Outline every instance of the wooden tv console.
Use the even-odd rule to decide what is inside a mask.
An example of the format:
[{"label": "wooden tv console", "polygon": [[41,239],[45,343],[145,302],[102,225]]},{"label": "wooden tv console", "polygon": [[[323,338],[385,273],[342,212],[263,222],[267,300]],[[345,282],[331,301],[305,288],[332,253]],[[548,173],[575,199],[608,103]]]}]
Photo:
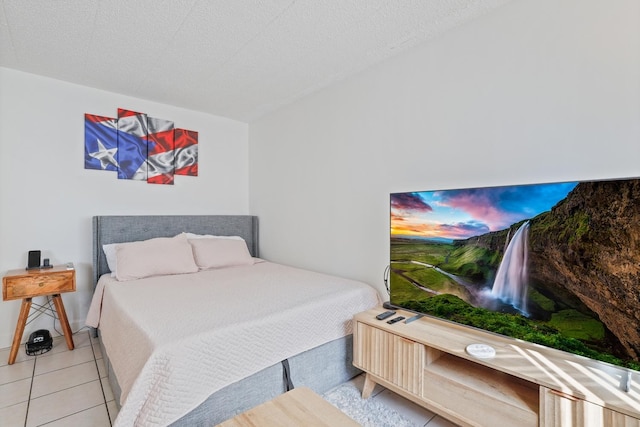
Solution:
[{"label": "wooden tv console", "polygon": [[[377,383],[430,410],[462,426],[619,427],[640,427],[640,376],[633,372],[630,392],[623,391],[621,384],[627,376],[628,370],[564,352],[509,338],[427,316],[407,324],[402,321],[389,325],[386,320],[377,320],[375,316],[387,310],[380,307],[360,313],[354,317],[354,365],[367,373],[362,396],[368,398]],[[496,356],[489,358],[476,358],[465,351],[469,344],[484,344],[495,348]],[[397,316],[412,317],[414,313],[397,309]]]}]

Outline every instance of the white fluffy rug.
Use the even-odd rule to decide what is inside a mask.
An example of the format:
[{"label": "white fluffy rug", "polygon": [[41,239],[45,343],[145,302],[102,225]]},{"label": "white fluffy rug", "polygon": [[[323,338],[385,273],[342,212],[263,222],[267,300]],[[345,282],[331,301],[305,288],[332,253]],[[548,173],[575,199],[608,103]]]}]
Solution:
[{"label": "white fluffy rug", "polygon": [[364,427],[415,427],[415,424],[401,414],[383,404],[374,398],[370,398],[366,400],[362,399],[360,390],[353,384],[349,382],[341,385],[325,393],[322,397],[346,414]]}]

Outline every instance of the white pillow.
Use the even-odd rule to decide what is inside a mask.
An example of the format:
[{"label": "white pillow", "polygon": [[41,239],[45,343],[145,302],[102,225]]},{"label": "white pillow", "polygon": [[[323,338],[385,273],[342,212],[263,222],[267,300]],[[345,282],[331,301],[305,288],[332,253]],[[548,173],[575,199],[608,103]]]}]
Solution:
[{"label": "white pillow", "polygon": [[[112,244],[104,244],[102,247],[106,258],[107,264],[111,273],[111,277],[117,277],[117,265],[116,250],[116,246],[120,244],[127,244],[125,243],[114,243]],[[209,238],[222,239],[240,240],[244,241],[243,237],[237,236],[229,236],[207,235],[203,235],[184,232],[186,233],[180,233],[190,240],[195,239]]]},{"label": "white pillow", "polygon": [[116,253],[116,246],[119,244],[106,244],[102,246],[106,259],[109,269],[111,272],[111,277],[116,277],[117,266]]},{"label": "white pillow", "polygon": [[186,233],[183,233],[189,240],[194,239],[210,238],[221,239],[244,240],[242,237],[238,236],[229,236],[207,235],[201,235],[192,233],[184,232]]},{"label": "white pillow", "polygon": [[242,239],[196,238],[198,239],[190,239],[189,242],[193,249],[193,254],[196,264],[201,270],[242,265],[250,265],[254,264],[254,260],[247,247],[246,242]]},{"label": "white pillow", "polygon": [[116,278],[121,281],[160,275],[180,274],[198,272],[198,267],[194,260],[192,249],[185,235],[181,234],[172,238],[156,238],[138,242],[116,244]]}]

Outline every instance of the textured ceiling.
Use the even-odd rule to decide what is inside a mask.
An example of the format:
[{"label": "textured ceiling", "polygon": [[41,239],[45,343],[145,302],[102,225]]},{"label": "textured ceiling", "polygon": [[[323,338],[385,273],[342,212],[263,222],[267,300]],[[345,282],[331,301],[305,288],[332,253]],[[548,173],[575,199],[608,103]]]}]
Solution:
[{"label": "textured ceiling", "polygon": [[227,117],[247,122],[431,38],[505,3],[510,0],[64,0],[0,0],[0,66],[19,70],[95,88]]}]

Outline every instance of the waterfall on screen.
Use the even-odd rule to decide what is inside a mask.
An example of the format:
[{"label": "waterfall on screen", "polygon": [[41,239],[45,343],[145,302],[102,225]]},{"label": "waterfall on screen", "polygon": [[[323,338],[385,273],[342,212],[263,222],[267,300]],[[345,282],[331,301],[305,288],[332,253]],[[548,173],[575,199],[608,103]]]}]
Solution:
[{"label": "waterfall on screen", "polygon": [[518,230],[514,235],[505,252],[497,273],[491,292],[493,296],[511,304],[526,316],[527,314],[527,274],[529,222],[527,220]]}]

